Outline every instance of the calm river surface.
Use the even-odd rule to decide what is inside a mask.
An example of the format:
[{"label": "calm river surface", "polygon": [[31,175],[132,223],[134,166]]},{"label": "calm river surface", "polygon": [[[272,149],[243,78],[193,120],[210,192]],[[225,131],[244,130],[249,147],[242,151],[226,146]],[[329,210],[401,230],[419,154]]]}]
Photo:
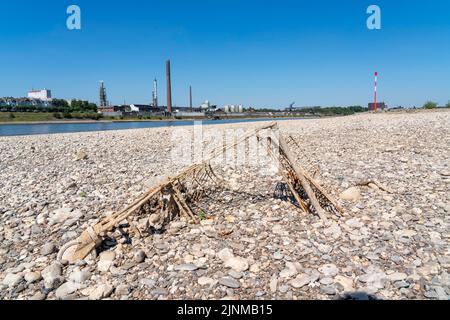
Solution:
[{"label": "calm river surface", "polygon": [[[44,124],[40,123],[34,124],[0,124],[0,136],[11,136],[30,135],[47,134],[62,133],[83,132],[130,129],[149,128],[163,127],[186,126],[195,124],[193,120],[183,120],[179,121],[141,121],[119,122],[104,122],[82,123],[50,123]],[[218,124],[254,122],[267,121],[278,121],[300,119],[302,118],[279,118],[275,119],[267,118],[259,118],[257,119],[235,119],[213,120],[202,120],[203,125]]]}]

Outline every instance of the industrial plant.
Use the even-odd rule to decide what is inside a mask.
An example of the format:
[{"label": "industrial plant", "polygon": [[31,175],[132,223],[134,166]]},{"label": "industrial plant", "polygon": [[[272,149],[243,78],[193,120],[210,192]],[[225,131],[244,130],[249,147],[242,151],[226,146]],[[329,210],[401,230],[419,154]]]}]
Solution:
[{"label": "industrial plant", "polygon": [[156,78],[153,81],[152,95],[150,104],[134,104],[112,105],[107,100],[106,89],[104,81],[100,81],[100,89],[98,113],[108,117],[129,116],[161,116],[188,117],[192,118],[199,117],[210,117],[225,116],[229,114],[235,116],[244,115],[244,106],[240,104],[236,105],[232,104],[221,107],[212,104],[207,100],[197,107],[193,107],[193,93],[192,86],[189,86],[189,107],[174,106],[172,102],[172,90],[171,67],[171,60],[166,60],[166,78],[167,94],[165,106],[159,104],[158,99],[158,82]]},{"label": "industrial plant", "polygon": [[[366,111],[374,112],[387,110],[388,106],[383,102],[377,102],[377,85],[378,73],[375,73],[375,81],[374,102],[368,104],[368,108],[356,106],[344,108],[337,107],[323,108],[319,106],[309,107],[295,107],[295,101],[284,108],[259,108],[245,107],[241,103],[219,106],[206,100],[196,107],[193,103],[193,88],[190,84],[188,88],[187,106],[181,106],[173,104],[172,95],[172,84],[171,61],[165,61],[166,86],[166,103],[161,103],[158,91],[158,81],[156,76],[153,80],[151,93],[148,104],[136,103],[112,104],[108,99],[106,81],[99,80],[98,101],[94,106],[94,113],[96,117],[115,118],[153,117],[162,118],[208,118],[215,119],[237,117],[277,117],[308,116],[342,114],[342,115]],[[69,112],[67,107],[72,105],[72,100],[53,99],[51,89],[31,89],[25,98],[14,98],[10,97],[0,98],[0,111],[7,112],[21,111],[51,112],[57,107],[56,111]],[[86,105],[92,105],[86,101]],[[89,106],[89,112],[93,109]]]}]

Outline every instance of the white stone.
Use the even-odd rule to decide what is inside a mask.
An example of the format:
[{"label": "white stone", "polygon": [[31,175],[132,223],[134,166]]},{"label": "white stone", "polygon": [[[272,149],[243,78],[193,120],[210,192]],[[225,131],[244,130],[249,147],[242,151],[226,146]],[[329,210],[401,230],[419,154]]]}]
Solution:
[{"label": "white stone", "polygon": [[124,284],[117,286],[116,290],[115,291],[115,295],[120,296],[125,296],[129,294],[130,292],[131,291],[129,286]]},{"label": "white stone", "polygon": [[180,264],[182,265],[178,265],[174,266],[173,270],[178,271],[194,271],[198,269],[198,267],[194,264]]},{"label": "white stone", "polygon": [[113,290],[113,287],[109,284],[100,284],[102,285],[99,285],[90,293],[89,298],[91,300],[98,300],[106,298],[110,296]]},{"label": "white stone", "polygon": [[24,277],[22,273],[15,274],[11,273],[6,275],[2,282],[3,284],[4,285],[10,287],[8,288],[12,288],[16,286],[21,282]]},{"label": "white stone", "polygon": [[99,261],[97,265],[97,269],[102,272],[108,272],[113,265],[113,262],[111,261]]},{"label": "white stone", "polygon": [[115,252],[113,251],[105,251],[101,253],[99,258],[100,260],[97,265],[98,270],[102,272],[108,272],[111,267],[113,266],[115,257]]},{"label": "white stone", "polygon": [[62,208],[55,210],[51,216],[50,219],[52,223],[63,223],[68,219],[72,217],[71,211],[72,213],[73,209],[71,208]]},{"label": "white stone", "polygon": [[336,239],[340,237],[342,233],[342,231],[338,224],[333,222],[329,228],[324,229],[324,234],[328,236],[330,236],[334,239]]},{"label": "white stone", "polygon": [[198,280],[198,284],[202,286],[210,286],[216,283],[217,283],[217,281],[211,278],[207,277],[199,277]]},{"label": "white stone", "polygon": [[354,290],[354,286],[353,284],[354,282],[352,278],[347,277],[339,275],[335,277],[335,281],[341,285],[344,289],[345,292],[353,292]]},{"label": "white stone", "polygon": [[395,233],[400,237],[404,237],[409,238],[414,236],[417,235],[417,232],[413,230],[400,230]]},{"label": "white stone", "polygon": [[405,280],[407,278],[407,274],[398,272],[396,272],[387,276],[388,279],[393,282]]},{"label": "white stone", "polygon": [[26,282],[29,284],[39,281],[42,277],[40,272],[26,272],[24,276]]},{"label": "white stone", "polygon": [[242,272],[248,270],[249,266],[249,265],[246,259],[239,257],[231,257],[225,261],[225,267],[229,267],[238,272]]},{"label": "white stone", "polygon": [[134,259],[137,263],[141,263],[145,261],[146,255],[146,253],[142,250],[138,250],[134,255]]},{"label": "white stone", "polygon": [[358,200],[359,199],[361,195],[360,190],[356,187],[351,187],[340,194],[340,198],[343,200],[352,201]]},{"label": "white stone", "polygon": [[273,294],[274,293],[277,291],[278,284],[278,280],[276,276],[272,276],[271,280],[269,284],[270,290]]},{"label": "white stone", "polygon": [[339,271],[335,264],[326,264],[322,266],[321,266],[318,270],[326,276],[332,277],[337,275]]},{"label": "white stone", "polygon": [[224,248],[217,253],[217,257],[224,262],[226,262],[226,261],[234,256],[232,250],[228,248]]},{"label": "white stone", "polygon": [[272,228],[272,232],[277,235],[284,235],[285,233],[285,232],[284,228],[280,225],[276,224],[278,225],[276,225]]},{"label": "white stone", "polygon": [[230,277],[223,277],[219,279],[219,284],[220,284],[227,287],[231,288],[236,289],[240,287],[240,282]]},{"label": "white stone", "polygon": [[72,273],[69,278],[72,281],[79,284],[83,283],[88,280],[91,276],[91,272],[87,270],[85,271],[77,271]]},{"label": "white stone", "polygon": [[56,251],[56,245],[54,243],[50,242],[48,242],[41,247],[40,254],[44,256],[50,255]]},{"label": "white stone", "polygon": [[55,294],[58,299],[67,299],[69,295],[75,292],[81,288],[81,286],[80,285],[73,282],[67,282],[63,284],[55,291]]},{"label": "white stone", "polygon": [[50,289],[54,289],[58,287],[63,283],[64,279],[61,275],[62,275],[62,266],[58,263],[54,263],[49,266],[48,266],[43,270],[42,270],[41,274],[44,280],[44,284],[45,288]]},{"label": "white stone", "polygon": [[[373,272],[375,273],[370,273],[363,275],[359,277],[359,281],[372,284],[377,283],[381,284],[385,280],[386,276],[386,274],[382,272]],[[377,286],[377,288],[381,288],[379,287]]]},{"label": "white stone", "polygon": [[251,271],[249,272],[255,273],[259,273],[260,271],[260,267],[261,267],[260,263],[255,263],[251,265],[249,270]]},{"label": "white stone", "polygon": [[322,253],[327,254],[331,252],[333,248],[331,247],[333,246],[323,244],[319,244],[318,246],[318,250]]},{"label": "white stone", "polygon": [[302,273],[304,274],[299,274],[296,278],[290,281],[289,282],[290,285],[295,288],[301,288],[311,282],[311,278],[309,275]]},{"label": "white stone", "polygon": [[296,275],[297,273],[297,269],[294,263],[290,262],[286,262],[286,268],[281,271],[280,273],[280,277],[283,278],[290,278]]},{"label": "white stone", "polygon": [[357,219],[353,218],[348,220],[344,223],[351,228],[360,228],[364,225]]},{"label": "white stone", "polygon": [[450,203],[444,206],[444,210],[448,213],[450,213]]}]

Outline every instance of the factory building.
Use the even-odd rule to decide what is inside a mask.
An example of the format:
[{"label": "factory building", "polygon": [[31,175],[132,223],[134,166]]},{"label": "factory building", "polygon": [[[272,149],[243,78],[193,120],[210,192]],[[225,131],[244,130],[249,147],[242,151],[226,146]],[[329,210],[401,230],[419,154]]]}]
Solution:
[{"label": "factory building", "polygon": [[243,113],[243,106],[241,105],[225,105],[223,108],[224,112],[227,113]]},{"label": "factory building", "polygon": [[[377,110],[383,110],[387,109],[387,107],[385,103],[384,102],[380,102],[378,103],[377,101]],[[375,108],[375,104],[373,103],[369,103],[368,106],[368,110],[372,112],[373,112]]]},{"label": "factory building", "polygon": [[155,77],[153,84],[152,101],[152,105],[154,108],[158,108],[158,91],[157,80]]},{"label": "factory building", "polygon": [[109,104],[107,100],[106,89],[104,85],[104,81],[100,81],[99,97],[100,99],[99,107],[102,108],[108,107]]},{"label": "factory building", "polygon": [[143,113],[150,113],[154,111],[156,109],[152,107],[154,106],[148,105],[143,105],[131,104],[130,107],[130,112]]},{"label": "factory building", "polygon": [[41,90],[32,90],[28,92],[28,98],[30,99],[34,99],[44,101],[51,101],[52,99],[51,94],[51,90],[45,89]]},{"label": "factory building", "polygon": [[208,100],[206,101],[200,105],[200,109],[203,111],[205,111],[209,109],[210,109],[211,106],[209,101]]}]

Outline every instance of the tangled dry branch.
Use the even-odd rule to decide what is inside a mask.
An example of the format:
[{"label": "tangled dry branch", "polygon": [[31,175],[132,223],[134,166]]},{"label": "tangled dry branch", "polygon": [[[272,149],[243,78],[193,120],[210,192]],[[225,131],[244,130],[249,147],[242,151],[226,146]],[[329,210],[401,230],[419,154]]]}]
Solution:
[{"label": "tangled dry branch", "polygon": [[76,261],[84,258],[97,247],[101,244],[108,233],[122,225],[127,224],[133,227],[140,236],[142,231],[134,225],[132,219],[136,220],[143,216],[148,217],[145,228],[152,228],[161,231],[169,222],[182,215],[194,223],[198,223],[199,219],[191,209],[195,203],[212,192],[217,188],[225,188],[225,181],[216,175],[211,166],[211,160],[223,154],[226,150],[230,149],[254,136],[261,140],[268,142],[268,151],[278,162],[280,172],[294,197],[302,209],[306,212],[311,212],[319,215],[322,220],[327,221],[327,213],[335,214],[343,211],[340,206],[312,177],[307,171],[297,163],[286,142],[282,136],[277,139],[272,139],[268,136],[259,135],[264,130],[274,130],[278,124],[273,123],[250,132],[232,144],[216,150],[211,153],[210,157],[201,163],[190,165],[174,177],[169,178],[149,190],[141,197],[125,209],[106,218],[85,230],[77,239],[68,243],[62,247],[58,255],[58,260]]}]

